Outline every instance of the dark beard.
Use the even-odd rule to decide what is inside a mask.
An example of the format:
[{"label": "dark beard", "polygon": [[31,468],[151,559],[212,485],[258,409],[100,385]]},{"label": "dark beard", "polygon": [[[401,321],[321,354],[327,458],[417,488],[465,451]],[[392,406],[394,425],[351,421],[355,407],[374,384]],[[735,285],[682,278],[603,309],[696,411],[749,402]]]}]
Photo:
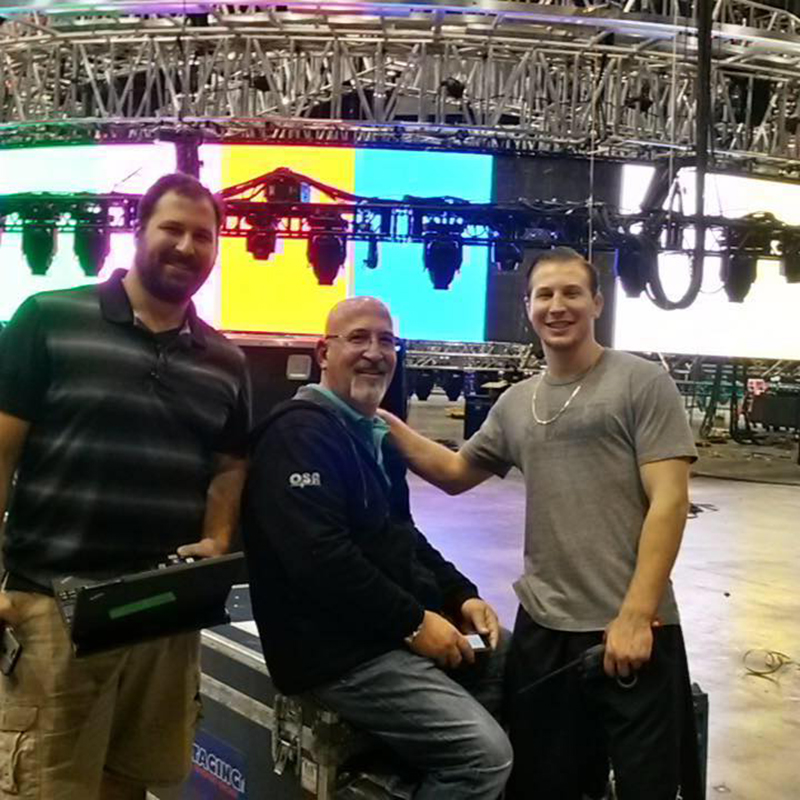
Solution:
[{"label": "dark beard", "polygon": [[[142,285],[153,296],[159,300],[173,304],[180,304],[188,302],[205,281],[208,276],[203,274],[199,265],[195,259],[183,256],[171,249],[160,252],[147,253],[142,244],[136,248],[135,263]],[[165,272],[167,263],[184,265],[191,269],[193,274],[193,279],[186,282],[174,281],[168,279]]]}]

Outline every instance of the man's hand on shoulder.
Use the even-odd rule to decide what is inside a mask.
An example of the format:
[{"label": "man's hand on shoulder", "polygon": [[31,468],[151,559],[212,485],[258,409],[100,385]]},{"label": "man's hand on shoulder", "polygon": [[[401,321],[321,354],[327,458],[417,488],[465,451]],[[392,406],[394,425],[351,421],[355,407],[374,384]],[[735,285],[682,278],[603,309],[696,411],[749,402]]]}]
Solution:
[{"label": "man's hand on shoulder", "polygon": [[206,558],[224,555],[226,551],[222,544],[214,538],[206,537],[197,542],[179,546],[176,553],[182,558],[192,557],[197,558]]},{"label": "man's hand on shoulder", "polygon": [[435,660],[440,667],[453,669],[459,666],[462,662],[473,663],[475,658],[474,653],[466,638],[461,634],[457,628],[441,615],[425,610],[422,626],[409,645],[410,649],[417,654]]},{"label": "man's hand on shoulder", "polygon": [[623,611],[607,626],[605,633],[605,645],[604,668],[607,675],[611,677],[619,676],[625,678],[629,676],[651,659],[653,641],[652,622],[647,616],[627,613]]},{"label": "man's hand on shoulder", "polygon": [[490,647],[493,651],[497,646],[499,639],[500,624],[497,614],[491,605],[479,598],[471,598],[462,604],[460,611],[462,619],[461,630],[465,633],[478,633],[488,638]]},{"label": "man's hand on shoulder", "polygon": [[392,439],[412,470],[422,478],[450,494],[458,494],[470,489],[491,477],[493,473],[475,465],[465,459],[460,453],[454,452],[442,445],[419,434],[390,412],[380,409],[376,412],[390,427]]}]

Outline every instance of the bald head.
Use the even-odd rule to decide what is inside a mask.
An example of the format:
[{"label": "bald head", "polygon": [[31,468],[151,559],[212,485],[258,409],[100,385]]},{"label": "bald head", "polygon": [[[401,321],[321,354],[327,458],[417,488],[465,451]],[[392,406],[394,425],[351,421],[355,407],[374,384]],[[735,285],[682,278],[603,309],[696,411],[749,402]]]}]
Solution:
[{"label": "bald head", "polygon": [[386,305],[374,297],[355,297],[343,301],[334,306],[327,319],[325,336],[317,345],[317,355],[322,371],[321,383],[360,413],[369,417],[374,416],[393,376],[397,358],[392,318]]},{"label": "bald head", "polygon": [[329,313],[326,321],[325,336],[337,335],[346,330],[353,319],[363,315],[382,316],[392,327],[392,319],[389,309],[383,302],[376,298],[368,296],[362,296],[345,299],[336,304]]}]

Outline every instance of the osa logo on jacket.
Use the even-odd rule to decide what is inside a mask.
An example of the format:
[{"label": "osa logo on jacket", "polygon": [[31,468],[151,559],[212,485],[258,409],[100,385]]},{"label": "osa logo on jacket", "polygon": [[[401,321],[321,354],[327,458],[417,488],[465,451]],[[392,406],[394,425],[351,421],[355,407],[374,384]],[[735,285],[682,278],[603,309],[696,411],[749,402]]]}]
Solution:
[{"label": "osa logo on jacket", "polygon": [[304,488],[310,486],[321,486],[321,480],[319,472],[313,472],[311,473],[306,472],[302,473],[292,473],[289,477],[289,485],[294,488]]}]

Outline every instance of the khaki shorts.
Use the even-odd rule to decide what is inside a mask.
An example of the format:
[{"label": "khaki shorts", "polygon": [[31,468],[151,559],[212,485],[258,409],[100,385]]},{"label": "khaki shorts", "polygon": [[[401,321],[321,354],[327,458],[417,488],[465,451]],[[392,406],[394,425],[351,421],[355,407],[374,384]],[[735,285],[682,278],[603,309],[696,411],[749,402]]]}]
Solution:
[{"label": "khaki shorts", "polygon": [[190,771],[192,744],[199,715],[199,635],[194,632],[76,659],[54,600],[46,595],[12,591],[8,595],[21,618],[14,630],[24,649],[11,677],[0,676],[0,800],[92,800],[97,797],[104,771],[139,785],[154,786],[180,783]]}]

